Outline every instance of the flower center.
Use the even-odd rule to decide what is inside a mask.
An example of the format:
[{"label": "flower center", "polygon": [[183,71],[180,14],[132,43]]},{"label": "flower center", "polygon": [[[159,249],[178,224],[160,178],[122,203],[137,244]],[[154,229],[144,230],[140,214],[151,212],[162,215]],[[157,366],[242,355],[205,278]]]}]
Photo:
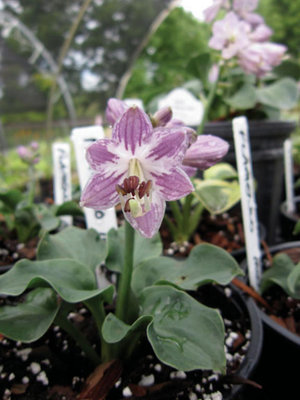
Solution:
[{"label": "flower center", "polygon": [[119,195],[122,208],[125,212],[130,212],[134,218],[142,216],[146,214],[151,208],[151,197],[152,181],[145,179],[142,167],[139,161],[135,158],[130,160],[128,173],[129,177],[125,178],[122,185],[117,185],[116,189]]}]

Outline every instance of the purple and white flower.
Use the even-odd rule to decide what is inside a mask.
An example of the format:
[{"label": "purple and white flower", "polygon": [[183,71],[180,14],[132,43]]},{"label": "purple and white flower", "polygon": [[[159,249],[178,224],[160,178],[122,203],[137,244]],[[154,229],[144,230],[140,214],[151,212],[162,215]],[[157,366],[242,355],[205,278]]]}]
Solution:
[{"label": "purple and white flower", "polygon": [[234,0],[233,5],[233,10],[243,19],[253,26],[259,25],[260,24],[264,24],[264,20],[262,16],[258,14],[252,12],[257,8],[258,2],[258,0]]},{"label": "purple and white flower", "polygon": [[214,20],[218,13],[221,8],[223,8],[228,9],[230,6],[230,4],[228,0],[214,0],[214,2],[211,6],[204,10],[204,19],[206,22],[210,22]]},{"label": "purple and white flower", "polygon": [[258,43],[253,43],[244,50],[240,52],[239,57],[239,65],[243,68],[245,72],[254,74],[258,77],[261,77],[272,70],[274,67],[280,64],[284,56],[287,49],[284,45],[268,42]]},{"label": "purple and white flower", "polygon": [[209,41],[209,46],[214,49],[222,51],[222,55],[223,59],[227,60],[235,56],[243,49],[248,46],[249,42],[249,35],[251,28],[249,24],[244,21],[239,19],[235,13],[231,11],[221,20],[216,21],[213,25],[212,28],[213,35]]},{"label": "purple and white flower", "polygon": [[130,107],[114,125],[111,139],[101,139],[90,146],[87,150],[87,159],[94,173],[84,190],[81,197],[81,205],[97,209],[105,209],[116,206],[120,201],[126,220],[145,237],[151,237],[159,230],[164,214],[166,201],[176,200],[186,196],[194,190],[192,183],[182,167],[182,163],[188,144],[188,138],[185,127],[167,128],[153,128],[149,118],[139,107]]}]

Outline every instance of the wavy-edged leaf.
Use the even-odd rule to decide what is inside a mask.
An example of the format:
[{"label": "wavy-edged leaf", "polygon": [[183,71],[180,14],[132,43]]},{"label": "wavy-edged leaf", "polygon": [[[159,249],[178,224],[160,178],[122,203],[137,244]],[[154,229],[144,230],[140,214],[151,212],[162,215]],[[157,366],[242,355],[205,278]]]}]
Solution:
[{"label": "wavy-edged leaf", "polygon": [[[107,238],[107,254],[105,262],[107,268],[111,270],[111,271],[120,272],[122,271],[123,264],[124,250],[124,227],[122,227],[117,230],[112,228],[108,233]],[[151,239],[148,239],[143,237],[135,231],[134,260],[134,267],[143,261],[151,258],[156,257],[162,253],[162,243],[159,234],[154,235]]]},{"label": "wavy-edged leaf", "polygon": [[92,229],[85,230],[74,227],[68,227],[54,235],[46,234],[41,241],[38,247],[37,254],[37,260],[63,259],[68,258],[73,259],[89,267],[92,271],[104,260],[106,249],[105,241],[100,239],[99,233]]},{"label": "wavy-edged leaf", "polygon": [[39,288],[30,292],[27,296],[25,302],[14,306],[4,306],[0,308],[0,333],[9,338],[15,340],[19,340],[23,342],[31,342],[40,338],[48,329],[54,320],[59,309],[59,305],[56,293],[51,288]]},{"label": "wavy-edged leaf", "polygon": [[102,290],[97,288],[95,276],[89,268],[74,260],[70,259],[58,259],[39,261],[32,261],[24,259],[16,263],[12,269],[0,276],[0,294],[16,296],[21,294],[28,288],[39,286],[51,286],[66,302],[75,303],[89,299],[98,296],[104,297],[106,301],[111,302],[113,291],[112,285]]},{"label": "wavy-edged leaf", "polygon": [[253,108],[257,102],[257,97],[254,85],[246,83],[232,96],[224,99],[225,103],[226,103],[230,106],[235,109],[241,109],[241,110]]},{"label": "wavy-edged leaf", "polygon": [[293,261],[291,259],[288,255],[284,253],[280,253],[273,258],[272,267],[268,268],[263,274],[261,279],[260,290],[261,294],[272,285],[275,284],[280,286],[286,293],[290,294],[289,286],[287,281],[289,274],[293,271],[294,267]]},{"label": "wavy-edged leaf", "polygon": [[296,265],[295,265],[292,271],[289,275],[287,279],[287,283],[290,293],[294,299],[300,299],[300,262]]},{"label": "wavy-edged leaf", "polygon": [[78,204],[78,203],[72,200],[68,201],[67,201],[56,207],[55,215],[58,216],[70,215],[71,216],[83,216],[84,214],[81,207]]},{"label": "wavy-edged leaf", "polygon": [[258,101],[263,104],[268,106],[273,107],[284,110],[290,109],[296,105],[298,100],[299,95],[296,82],[294,79],[289,78],[285,77],[266,87],[262,88],[256,90]]},{"label": "wavy-edged leaf", "polygon": [[238,175],[236,170],[233,166],[228,163],[218,163],[202,172],[205,180],[208,179],[216,179],[220,180],[227,179],[238,179]]},{"label": "wavy-edged leaf", "polygon": [[109,313],[106,317],[102,326],[102,333],[103,337],[106,342],[111,344],[119,342],[123,340],[140,331],[144,331],[149,323],[153,320],[151,316],[144,315],[140,317],[131,325],[125,323],[119,319],[113,314]]},{"label": "wavy-edged leaf", "polygon": [[0,191],[0,202],[4,203],[2,208],[1,206],[1,210],[3,208],[4,210],[13,212],[16,208],[18,203],[23,199],[23,195],[19,190],[15,189],[10,189],[12,190],[4,191],[6,192]]},{"label": "wavy-edged leaf", "polygon": [[173,367],[179,370],[188,371],[196,369],[211,369],[217,372],[224,372],[226,363],[224,348],[224,327],[222,319],[218,311],[203,305],[184,292],[176,289],[170,286],[152,286],[144,290],[141,295],[141,305],[143,315],[153,315],[153,321],[148,325],[147,334],[149,340],[157,357],[164,363]]},{"label": "wavy-edged leaf", "polygon": [[234,206],[240,199],[240,186],[238,181],[227,182],[223,180],[212,179],[210,180],[197,181],[195,185],[195,190],[194,194],[201,202],[206,209],[212,214],[219,214],[224,212],[228,210]]},{"label": "wavy-edged leaf", "polygon": [[183,289],[190,290],[195,290],[201,285],[211,282],[215,282],[224,285],[229,283],[234,277],[243,273],[235,259],[227,252],[220,247],[209,244],[199,244],[193,248],[188,258],[183,261],[178,261],[174,258],[168,257],[159,257],[143,262],[137,266],[133,273],[132,282],[132,288],[136,294],[139,294],[144,288],[155,284],[161,281],[167,281]]}]

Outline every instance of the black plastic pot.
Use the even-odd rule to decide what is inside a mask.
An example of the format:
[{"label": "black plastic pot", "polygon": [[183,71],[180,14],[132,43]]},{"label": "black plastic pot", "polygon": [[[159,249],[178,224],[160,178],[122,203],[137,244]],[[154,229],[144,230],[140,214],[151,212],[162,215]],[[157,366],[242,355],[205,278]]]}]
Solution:
[{"label": "black plastic pot", "polygon": [[[263,337],[263,328],[261,319],[259,317],[257,308],[253,300],[244,293],[231,284],[229,287],[231,291],[231,296],[225,296],[224,291],[222,287],[209,284],[199,288],[202,298],[199,299],[202,303],[210,307],[219,308],[223,318],[226,318],[237,321],[243,326],[245,320],[249,320],[249,328],[251,332],[251,337],[249,346],[245,357],[235,375],[239,379],[246,380],[251,378],[259,362],[262,349]],[[222,398],[225,400],[242,400],[244,395],[248,390],[248,385],[244,384],[238,384],[233,386],[231,391]],[[259,391],[256,387],[254,392]]]},{"label": "black plastic pot", "polygon": [[[255,307],[264,327],[264,337],[262,354],[253,378],[263,385],[263,391],[255,394],[256,400],[280,400],[290,398],[297,398],[299,397],[295,394],[299,392],[299,373],[297,368],[293,365],[298,362],[300,355],[300,337],[280,325],[272,319],[255,303]],[[270,247],[270,251],[272,255],[283,250],[294,248],[300,248],[300,241],[294,241],[285,243]],[[247,266],[246,260],[241,265],[242,269],[246,270]],[[252,400],[254,397],[245,397],[245,400]]]},{"label": "black plastic pot", "polygon": [[300,219],[300,196],[297,196],[296,198],[295,196],[296,213],[291,213],[287,211],[287,205],[286,201],[280,204],[280,235],[281,236],[283,240],[288,241],[300,240],[300,233],[296,235],[293,232],[295,225]]},{"label": "black plastic pot", "polygon": [[[295,123],[290,121],[253,121],[249,120],[249,130],[253,169],[253,173],[257,183],[256,197],[258,210],[258,218],[265,226],[267,230],[267,240],[269,244],[274,244],[276,240],[276,230],[278,226],[279,212],[283,187],[283,142],[295,129]],[[234,145],[231,120],[230,121],[218,122],[207,123],[204,128],[204,133],[218,136],[227,141],[230,145],[230,149],[224,160],[236,166],[235,159]]]}]

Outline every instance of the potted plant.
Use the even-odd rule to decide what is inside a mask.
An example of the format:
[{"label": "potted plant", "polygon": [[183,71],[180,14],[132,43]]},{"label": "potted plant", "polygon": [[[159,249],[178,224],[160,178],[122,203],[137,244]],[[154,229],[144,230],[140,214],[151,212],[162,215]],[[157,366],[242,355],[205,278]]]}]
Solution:
[{"label": "potted plant", "polygon": [[54,231],[63,226],[59,217],[63,215],[82,215],[82,211],[76,202],[72,201],[66,202],[59,206],[53,204],[37,203],[35,198],[36,192],[36,172],[35,167],[39,160],[39,146],[37,142],[32,142],[28,147],[22,146],[17,147],[19,156],[28,167],[28,182],[26,190],[22,192],[20,189],[8,189],[0,191],[0,241],[1,245],[0,266],[0,271],[5,271],[16,261],[20,258],[34,258],[35,254],[36,246],[40,236],[46,231]]},{"label": "potted plant", "polygon": [[[84,206],[99,208],[111,207],[120,201],[126,221],[123,229],[110,231],[106,244],[95,231],[69,227],[54,235],[46,233],[39,244],[36,261],[21,260],[8,272],[0,276],[0,293],[7,296],[26,296],[26,300],[2,306],[0,313],[0,329],[3,336],[24,342],[31,342],[43,336],[53,322],[71,335],[93,364],[97,367],[78,398],[106,398],[110,390],[118,390],[123,367],[128,369],[131,357],[136,356],[136,349],[147,337],[153,352],[161,364],[170,366],[176,382],[192,370],[211,370],[217,373],[211,380],[219,380],[220,375],[226,371],[226,356],[224,348],[224,323],[218,310],[204,305],[191,295],[198,287],[208,283],[229,284],[233,277],[241,273],[237,263],[229,254],[220,248],[207,244],[196,247],[185,263],[175,264],[173,259],[159,256],[161,248],[157,235],[164,213],[166,199],[174,200],[191,192],[194,188],[187,175],[182,172],[182,159],[186,150],[186,132],[184,128],[173,130],[154,130],[148,116],[135,106],[127,110],[114,126],[111,139],[101,139],[90,146],[87,151],[87,159],[95,172],[82,193],[81,201]],[[98,337],[98,343],[90,343],[88,329],[92,326],[90,320],[86,321],[85,334],[78,328],[79,322],[75,317],[82,304],[94,320],[94,327]],[[104,284],[99,269],[103,260],[116,284]],[[146,376],[142,377],[138,385],[134,382],[130,390],[145,390]],[[145,266],[149,261],[154,268],[160,265],[159,273],[153,273]],[[192,390],[197,390],[196,383],[186,389],[190,395]],[[236,342],[238,335],[232,335],[230,340]],[[246,365],[244,373],[254,367]],[[259,325],[252,332],[260,332]],[[37,371],[36,365],[31,366],[31,370]]]},{"label": "potted plant", "polygon": [[[284,383],[286,379],[290,382],[289,391],[296,390],[297,383],[296,372],[291,368],[282,368],[286,363],[290,363],[293,358],[297,359],[300,347],[299,312],[298,274],[300,257],[300,241],[293,241],[280,244],[267,248],[263,255],[263,272],[258,295],[252,289],[247,291],[256,298],[256,307],[264,325],[264,341],[262,354],[257,372],[257,376],[262,377],[260,382],[265,389],[266,396],[270,396],[270,398],[277,398],[283,395],[287,389]],[[244,271],[247,267],[247,263],[244,261],[241,266]],[[278,380],[278,384],[274,387],[274,379]],[[276,352],[276,357],[274,361],[274,352]]]},{"label": "potted plant", "polygon": [[231,119],[242,114],[248,118],[254,175],[257,182],[257,199],[259,220],[266,226],[268,242],[275,242],[275,232],[278,221],[278,211],[281,200],[283,171],[283,142],[295,130],[295,122],[282,120],[280,112],[293,108],[297,103],[298,97],[297,82],[299,78],[298,71],[293,75],[293,67],[296,63],[286,56],[287,46],[270,42],[272,31],[264,22],[263,18],[254,11],[259,1],[244,2],[240,1],[224,1],[215,3],[206,10],[206,21],[212,24],[212,35],[208,43],[208,48],[206,52],[198,55],[190,62],[189,69],[202,83],[202,89],[200,95],[206,110],[198,132],[209,133],[224,138],[230,145],[230,149],[225,159],[235,165],[235,161]]}]

